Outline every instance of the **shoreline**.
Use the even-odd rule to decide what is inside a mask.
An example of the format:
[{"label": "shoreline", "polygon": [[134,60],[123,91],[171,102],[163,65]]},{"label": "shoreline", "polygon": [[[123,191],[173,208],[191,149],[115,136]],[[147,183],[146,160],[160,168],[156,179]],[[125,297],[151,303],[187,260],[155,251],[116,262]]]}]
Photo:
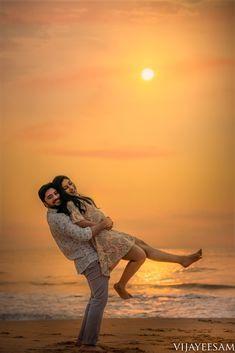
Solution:
[{"label": "shoreline", "polygon": [[[212,343],[219,345],[228,343],[234,344],[235,318],[217,319],[204,318],[200,319],[166,318],[130,318],[126,319],[120,318],[104,318],[101,330],[100,338],[98,344],[106,348],[109,353],[163,353],[175,351],[182,352],[186,351],[185,343],[191,344]],[[78,348],[74,345],[81,323],[81,319],[75,320],[50,320],[0,321],[0,351],[4,353],[60,353],[64,352],[69,353],[74,353],[78,352]],[[188,351],[195,351],[197,346],[188,346]],[[210,351],[208,350],[203,350],[201,345],[197,351]],[[219,351],[219,346],[217,346],[217,351]]]}]

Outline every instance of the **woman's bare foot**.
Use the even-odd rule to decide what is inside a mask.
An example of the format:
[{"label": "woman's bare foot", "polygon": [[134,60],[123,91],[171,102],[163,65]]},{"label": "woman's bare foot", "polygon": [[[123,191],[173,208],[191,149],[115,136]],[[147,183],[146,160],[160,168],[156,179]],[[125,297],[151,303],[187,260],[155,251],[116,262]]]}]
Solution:
[{"label": "woman's bare foot", "polygon": [[132,296],[128,291],[127,292],[125,288],[120,285],[121,284],[116,283],[115,285],[114,283],[114,288],[118,294],[122,299],[128,299],[132,298]]},{"label": "woman's bare foot", "polygon": [[201,259],[202,257],[202,249],[199,249],[197,252],[187,256],[182,256],[182,258],[180,262],[181,265],[186,268],[192,264],[193,263]]}]

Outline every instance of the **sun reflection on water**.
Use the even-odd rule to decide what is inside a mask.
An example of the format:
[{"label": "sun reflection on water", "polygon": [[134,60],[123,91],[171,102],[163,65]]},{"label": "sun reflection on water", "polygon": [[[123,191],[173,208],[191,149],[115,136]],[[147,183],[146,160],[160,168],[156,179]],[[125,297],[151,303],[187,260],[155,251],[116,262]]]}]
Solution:
[{"label": "sun reflection on water", "polygon": [[168,284],[175,284],[176,282],[174,278],[174,272],[179,269],[179,265],[175,264],[163,263],[159,263],[157,264],[147,260],[143,267],[136,273],[136,274],[132,282],[136,284],[151,284],[155,285]]}]

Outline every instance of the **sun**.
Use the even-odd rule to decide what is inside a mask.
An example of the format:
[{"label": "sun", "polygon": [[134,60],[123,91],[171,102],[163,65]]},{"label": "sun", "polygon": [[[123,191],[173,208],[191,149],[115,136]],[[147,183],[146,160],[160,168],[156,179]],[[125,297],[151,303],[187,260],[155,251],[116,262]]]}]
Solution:
[{"label": "sun", "polygon": [[153,79],[155,75],[153,70],[150,68],[145,68],[141,71],[141,75],[142,79],[148,81]]}]

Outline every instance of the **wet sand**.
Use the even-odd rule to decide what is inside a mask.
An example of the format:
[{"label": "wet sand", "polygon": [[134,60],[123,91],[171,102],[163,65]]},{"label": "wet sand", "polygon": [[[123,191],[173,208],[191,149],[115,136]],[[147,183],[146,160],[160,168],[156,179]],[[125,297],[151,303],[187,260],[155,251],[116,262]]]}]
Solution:
[{"label": "wet sand", "polygon": [[[234,343],[235,331],[235,319],[184,319],[143,318],[139,319],[104,319],[101,332],[99,343],[102,347],[106,348],[107,352],[126,353],[162,353],[176,351],[180,352],[185,351],[185,346],[180,346],[177,351],[173,344],[186,343],[216,343],[219,349],[219,344]],[[75,343],[81,320],[44,320],[40,321],[0,321],[0,353],[60,353],[64,352],[69,353],[75,353],[79,351]],[[191,352],[195,351],[191,348]]]}]

